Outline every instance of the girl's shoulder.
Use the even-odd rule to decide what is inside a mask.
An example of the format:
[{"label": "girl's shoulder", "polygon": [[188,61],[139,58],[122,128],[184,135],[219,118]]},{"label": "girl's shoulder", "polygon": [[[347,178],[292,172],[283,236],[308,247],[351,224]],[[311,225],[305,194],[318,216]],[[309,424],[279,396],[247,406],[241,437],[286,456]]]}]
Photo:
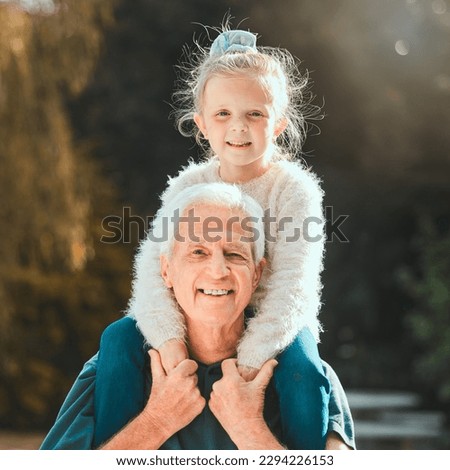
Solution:
[{"label": "girl's shoulder", "polygon": [[207,160],[203,160],[199,162],[197,162],[192,159],[188,161],[187,165],[183,166],[175,177],[169,177],[169,185],[177,180],[184,179],[191,179],[198,183],[207,181],[211,179],[215,179],[218,167],[217,159],[213,158]]},{"label": "girl's shoulder", "polygon": [[315,172],[304,164],[298,161],[279,160],[274,164],[277,175],[277,180],[278,186],[283,188],[288,191],[295,191],[297,188],[303,192],[306,190],[322,192],[321,185],[321,180]]},{"label": "girl's shoulder", "polygon": [[176,176],[170,177],[169,175],[167,187],[160,197],[163,202],[168,200],[172,196],[189,186],[200,183],[213,182],[217,180],[218,168],[217,160],[213,159],[197,162],[191,159],[186,165],[182,167]]}]

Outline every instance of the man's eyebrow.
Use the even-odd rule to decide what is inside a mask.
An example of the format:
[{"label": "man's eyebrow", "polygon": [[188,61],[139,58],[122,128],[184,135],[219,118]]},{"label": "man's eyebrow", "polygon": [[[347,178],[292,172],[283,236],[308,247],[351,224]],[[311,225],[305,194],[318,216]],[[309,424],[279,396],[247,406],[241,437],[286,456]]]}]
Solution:
[{"label": "man's eyebrow", "polygon": [[198,240],[194,241],[193,241],[189,239],[187,240],[187,244],[186,244],[188,248],[196,247],[200,246],[204,246],[206,244],[205,240],[199,238]]},{"label": "man's eyebrow", "polygon": [[248,248],[252,249],[251,248],[251,244],[248,242],[231,242],[226,245],[226,249],[229,250],[236,250],[247,251]]}]

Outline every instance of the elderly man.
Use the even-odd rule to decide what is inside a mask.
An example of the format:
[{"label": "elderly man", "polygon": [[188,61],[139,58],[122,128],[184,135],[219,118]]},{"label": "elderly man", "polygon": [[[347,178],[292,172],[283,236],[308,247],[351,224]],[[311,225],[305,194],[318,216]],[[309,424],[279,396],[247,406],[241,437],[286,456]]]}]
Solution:
[{"label": "elderly man", "polygon": [[[246,310],[264,268],[264,231],[262,210],[257,203],[233,186],[218,183],[188,188],[166,208],[167,219],[161,218],[154,228],[154,235],[161,237],[161,275],[167,288],[171,289],[185,321],[190,356],[167,374],[163,369],[158,352],[150,349],[150,367],[143,352],[143,339],[131,318],[125,318],[111,325],[103,334],[98,358],[99,366],[97,371],[97,356],[87,363],[60,411],[57,421],[42,445],[41,449],[58,448],[146,449],[284,449],[280,412],[271,378],[278,361],[267,361],[253,380],[246,383],[237,370],[235,357],[237,345],[245,329]],[[333,387],[327,448],[354,447],[352,422],[344,394],[336,377],[328,366],[327,371]],[[134,348],[133,369],[139,371],[134,383],[123,383],[111,376],[112,367],[108,364],[108,377],[102,377],[101,361],[113,361],[122,348]],[[128,388],[131,396],[141,398],[123,403]],[[116,393],[122,386],[125,393]],[[177,223],[165,224],[169,220]]]}]

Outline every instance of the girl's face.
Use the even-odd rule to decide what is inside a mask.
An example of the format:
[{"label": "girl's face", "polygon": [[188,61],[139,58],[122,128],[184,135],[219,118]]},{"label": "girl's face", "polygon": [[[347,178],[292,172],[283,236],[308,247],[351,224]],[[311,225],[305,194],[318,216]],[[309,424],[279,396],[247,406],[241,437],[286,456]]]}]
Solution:
[{"label": "girl's face", "polygon": [[262,87],[255,79],[243,75],[230,77],[224,76],[214,76],[207,81],[202,98],[202,109],[200,114],[195,114],[194,120],[203,135],[209,142],[212,149],[220,160],[220,173],[223,180],[229,182],[247,181],[264,173],[267,169],[274,150],[274,140],[285,130],[286,124],[284,119],[278,121],[271,101]]}]

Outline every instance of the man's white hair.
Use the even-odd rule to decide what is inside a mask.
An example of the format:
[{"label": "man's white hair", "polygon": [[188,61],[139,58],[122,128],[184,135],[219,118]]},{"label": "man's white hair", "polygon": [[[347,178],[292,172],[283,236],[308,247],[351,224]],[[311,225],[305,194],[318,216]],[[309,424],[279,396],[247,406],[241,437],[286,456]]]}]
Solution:
[{"label": "man's white hair", "polygon": [[[185,211],[189,208],[194,208],[201,204],[240,211],[244,215],[244,219],[240,221],[242,229],[251,233],[245,237],[251,243],[254,262],[259,263],[264,255],[265,236],[264,231],[264,211],[258,202],[240,190],[237,186],[225,183],[201,183],[189,187],[180,192],[166,205],[161,207],[152,225],[152,236],[160,242],[160,255],[171,256],[175,239],[175,229],[178,230],[177,222],[181,216],[186,217]],[[210,217],[214,217],[214,211]]]}]

